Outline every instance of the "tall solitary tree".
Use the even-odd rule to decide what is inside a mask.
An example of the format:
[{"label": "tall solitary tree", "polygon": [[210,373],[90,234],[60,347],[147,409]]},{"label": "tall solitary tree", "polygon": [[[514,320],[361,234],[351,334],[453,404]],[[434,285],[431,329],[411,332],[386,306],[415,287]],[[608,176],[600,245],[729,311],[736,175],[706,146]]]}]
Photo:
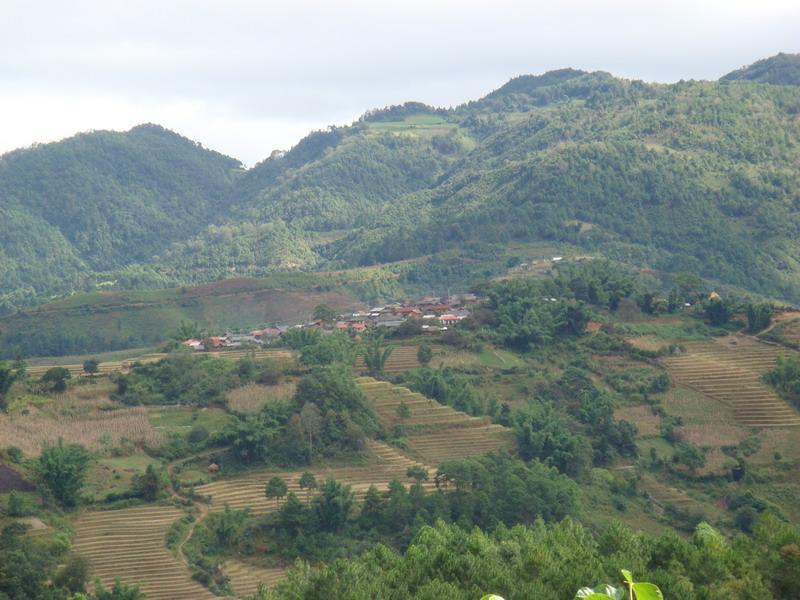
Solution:
[{"label": "tall solitary tree", "polygon": [[280,500],[285,497],[288,491],[288,487],[284,479],[278,476],[273,476],[267,483],[265,487],[265,495],[267,499],[276,499],[278,505],[280,505]]},{"label": "tall solitary tree", "polygon": [[63,393],[67,388],[67,380],[71,378],[71,374],[68,369],[61,367],[52,367],[45,372],[41,378],[41,382],[50,387],[55,393]]},{"label": "tall solitary tree", "polygon": [[310,502],[310,495],[313,490],[317,489],[318,485],[317,481],[313,473],[308,472],[304,472],[301,476],[299,482],[299,488],[306,490],[306,504],[308,505]]},{"label": "tall solitary tree", "polygon": [[99,361],[95,358],[91,358],[84,361],[83,365],[83,369],[84,373],[88,374],[92,383],[94,382],[94,377],[99,371]]},{"label": "tall solitary tree", "polygon": [[385,365],[393,351],[393,347],[384,345],[382,336],[376,335],[367,346],[364,355],[364,362],[371,375],[375,376],[379,375],[383,372]]},{"label": "tall solitary tree", "polygon": [[427,368],[431,361],[433,356],[433,352],[430,346],[426,344],[423,344],[419,346],[417,353],[417,357],[418,361],[422,366]]},{"label": "tall solitary tree", "polygon": [[328,305],[323,303],[316,306],[313,314],[314,318],[321,321],[325,323],[331,323],[336,320],[338,315],[335,310]]},{"label": "tall solitary tree", "polygon": [[90,455],[82,446],[74,444],[65,445],[63,439],[59,438],[57,445],[45,447],[38,461],[38,472],[42,481],[55,499],[62,505],[66,507],[71,507],[77,505],[78,495],[83,484],[89,463]]}]

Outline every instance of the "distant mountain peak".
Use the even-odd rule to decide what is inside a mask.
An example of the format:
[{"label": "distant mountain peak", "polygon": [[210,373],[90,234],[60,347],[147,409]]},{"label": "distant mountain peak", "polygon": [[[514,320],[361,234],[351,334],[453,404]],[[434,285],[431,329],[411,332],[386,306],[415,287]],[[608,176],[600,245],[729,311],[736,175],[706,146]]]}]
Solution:
[{"label": "distant mountain peak", "polygon": [[557,85],[578,77],[589,74],[589,72],[571,68],[564,68],[548,71],[540,75],[527,74],[514,77],[501,87],[486,96],[490,97],[515,93],[527,93],[545,87]]},{"label": "distant mountain peak", "polygon": [[733,71],[720,78],[721,81],[730,81],[743,80],[778,85],[791,85],[800,86],[800,54],[780,53],[774,56],[757,61],[752,64]]}]

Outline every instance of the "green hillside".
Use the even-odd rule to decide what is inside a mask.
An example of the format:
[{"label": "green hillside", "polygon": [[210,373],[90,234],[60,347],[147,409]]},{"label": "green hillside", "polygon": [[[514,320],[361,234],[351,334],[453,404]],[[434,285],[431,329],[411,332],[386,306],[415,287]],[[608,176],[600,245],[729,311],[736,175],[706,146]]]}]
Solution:
[{"label": "green hillside", "polygon": [[750,65],[734,71],[722,77],[722,80],[746,80],[761,83],[766,83],[778,85],[800,85],[800,54],[780,53],[772,57],[760,60]]},{"label": "green hillside", "polygon": [[790,302],[800,302],[800,214],[798,205],[800,141],[800,88],[766,83],[790,83],[795,55],[779,55],[713,82],[685,81],[667,85],[624,80],[605,73],[567,69],[518,77],[480,99],[449,110],[410,103],[369,112],[350,126],[314,132],[286,153],[276,152],[247,172],[237,168],[239,163],[153,125],[142,126],[125,133],[98,132],[5,155],[0,162],[0,243],[0,310],[7,312],[67,291],[103,289],[148,289],[200,284],[232,277],[264,277],[276,272],[337,270],[415,259],[406,277],[422,286],[465,285],[497,273],[497,265],[519,245],[570,247],[577,253],[601,255],[641,268],[671,273],[686,272]]},{"label": "green hillside", "polygon": [[0,299],[19,302],[36,295],[68,292],[91,284],[95,273],[149,260],[171,242],[184,239],[202,230],[224,212],[239,162],[203,148],[189,140],[155,125],[142,125],[125,133],[97,132],[82,134],[61,142],[16,151],[0,157],[0,258]]}]

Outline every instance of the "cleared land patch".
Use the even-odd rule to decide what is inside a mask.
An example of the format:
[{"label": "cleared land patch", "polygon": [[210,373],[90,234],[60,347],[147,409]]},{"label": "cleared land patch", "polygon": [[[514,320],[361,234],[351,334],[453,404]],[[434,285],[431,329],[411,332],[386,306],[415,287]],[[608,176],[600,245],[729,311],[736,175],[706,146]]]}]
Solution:
[{"label": "cleared land patch", "polygon": [[165,535],[171,523],[182,516],[183,512],[173,507],[149,506],[117,510],[90,512],[79,517],[74,524],[76,534],[73,549],[90,561],[93,576],[97,576],[106,587],[113,585],[116,576],[125,584],[139,584],[149,600],[211,600],[216,597],[200,584],[192,580],[186,566],[173,556],[165,546]]},{"label": "cleared land patch", "polygon": [[255,412],[261,408],[264,404],[273,400],[278,400],[293,397],[296,387],[296,383],[292,381],[286,381],[279,384],[273,385],[263,385],[252,383],[229,391],[226,396],[231,409],[241,412]]},{"label": "cleared land patch", "polygon": [[[412,369],[419,368],[420,364],[417,358],[418,347],[414,346],[398,346],[393,349],[384,366],[384,371],[389,372],[397,372]],[[361,372],[367,371],[363,356],[356,357],[355,369]]]},{"label": "cleared land patch", "polygon": [[28,413],[12,416],[0,414],[0,440],[13,440],[13,444],[29,455],[38,455],[46,443],[55,444],[60,437],[67,443],[75,443],[80,444],[92,450],[102,450],[106,445],[105,440],[116,446],[124,438],[138,446],[159,446],[163,441],[163,434],[155,429],[150,423],[148,411],[145,407],[128,407],[112,410],[93,409],[85,413],[52,415],[32,407]]},{"label": "cleared land patch", "polygon": [[790,350],[758,342],[752,338],[736,335],[704,342],[686,343],[686,354],[663,360],[674,379],[730,406],[738,423],[748,427],[761,428],[784,427],[800,427],[800,415],[761,380],[762,375],[773,367],[778,356],[790,354]]},{"label": "cleared land patch", "polygon": [[651,407],[647,405],[637,405],[618,408],[614,411],[614,416],[615,420],[625,420],[636,425],[639,435],[644,437],[656,435],[660,435],[660,429],[661,417],[653,413]]},{"label": "cleared land patch", "polygon": [[266,568],[255,566],[238,560],[230,559],[223,564],[222,569],[224,574],[229,577],[231,586],[238,597],[242,597],[254,595],[258,591],[260,583],[269,588],[273,587],[285,578],[287,570],[286,568]]},{"label": "cleared land patch", "polygon": [[644,490],[654,503],[664,508],[669,507],[681,510],[690,510],[697,509],[699,506],[697,502],[682,490],[666,485],[650,478],[643,479]]},{"label": "cleared land patch", "polygon": [[[356,381],[374,405],[377,416],[385,427],[389,428],[400,425],[412,431],[406,438],[412,452],[426,463],[437,465],[446,460],[462,458],[484,454],[504,448],[511,449],[513,445],[513,436],[509,429],[493,424],[488,417],[474,417],[444,405],[406,388],[364,376]],[[403,418],[399,408],[403,404],[411,414]]]},{"label": "cleared land patch", "polygon": [[[227,479],[222,479],[194,488],[197,494],[210,497],[211,511],[222,511],[227,503],[232,509],[250,508],[251,512],[258,514],[277,510],[279,502],[275,499],[267,499],[265,495],[265,485],[272,476],[279,476],[285,480],[289,491],[295,493],[302,501],[307,498],[306,491],[300,488],[299,483],[303,470],[287,471],[262,470],[252,472],[244,476]],[[372,463],[341,467],[307,469],[321,483],[329,476],[340,482],[351,486],[357,499],[361,500],[372,484],[384,491],[390,482],[395,479],[410,484],[407,474],[408,467],[421,464],[405,456],[397,450],[381,442],[369,441],[368,448],[372,455]],[[428,489],[433,489],[433,483],[429,481],[424,484]]]},{"label": "cleared land patch", "polygon": [[[246,357],[251,357],[258,361],[267,359],[286,362],[293,361],[295,356],[290,350],[276,349],[242,350],[220,351],[197,353],[197,356],[210,356],[216,358],[224,358],[232,360],[239,360]],[[99,363],[99,375],[106,375],[117,372],[127,372],[136,363],[144,364],[157,362],[169,356],[163,353],[153,353],[121,360]],[[41,377],[48,369],[59,366],[67,369],[73,378],[86,376],[82,363],[78,364],[53,364],[30,366],[27,370],[29,376],[36,378]]]},{"label": "cleared land patch", "polygon": [[2,463],[0,463],[0,493],[7,493],[13,491],[32,491],[35,489],[34,485],[23,478],[19,473]]}]

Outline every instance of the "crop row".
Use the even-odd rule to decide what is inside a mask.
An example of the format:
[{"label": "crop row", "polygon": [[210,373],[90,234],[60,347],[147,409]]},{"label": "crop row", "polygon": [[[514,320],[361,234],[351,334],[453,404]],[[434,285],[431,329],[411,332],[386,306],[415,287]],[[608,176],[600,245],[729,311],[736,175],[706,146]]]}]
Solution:
[{"label": "crop row", "polygon": [[[303,471],[262,471],[231,479],[222,479],[197,487],[195,493],[211,498],[211,511],[223,510],[226,504],[235,509],[249,508],[254,513],[270,512],[278,508],[280,500],[265,498],[265,487],[270,478],[277,476],[282,478],[287,483],[288,491],[296,494],[300,499],[307,500],[314,494],[300,488],[299,481]],[[380,489],[386,489],[391,481],[396,479],[411,485],[407,472],[409,467],[421,464],[406,457],[396,450],[380,442],[371,441],[368,446],[374,457],[374,464],[324,469],[308,469],[320,483],[329,476],[342,483],[350,485],[357,499],[363,498],[370,486],[374,485]],[[425,485],[432,487],[432,483]]]},{"label": "crop row", "polygon": [[665,360],[672,378],[732,407],[738,423],[750,427],[789,427],[800,426],[800,415],[761,380],[762,373],[771,368],[777,357],[789,351],[756,342],[748,338],[740,338],[726,345],[716,342],[689,344],[687,354]]},{"label": "crop row", "polygon": [[117,510],[90,512],[83,515],[74,523],[76,534],[73,550],[89,559],[93,576],[97,576],[106,587],[111,586],[117,577],[125,584],[138,584],[149,600],[211,600],[215,597],[205,588],[191,579],[188,569],[168,551],[165,545],[165,534],[171,523],[183,515],[182,511],[173,507],[149,506]]}]

